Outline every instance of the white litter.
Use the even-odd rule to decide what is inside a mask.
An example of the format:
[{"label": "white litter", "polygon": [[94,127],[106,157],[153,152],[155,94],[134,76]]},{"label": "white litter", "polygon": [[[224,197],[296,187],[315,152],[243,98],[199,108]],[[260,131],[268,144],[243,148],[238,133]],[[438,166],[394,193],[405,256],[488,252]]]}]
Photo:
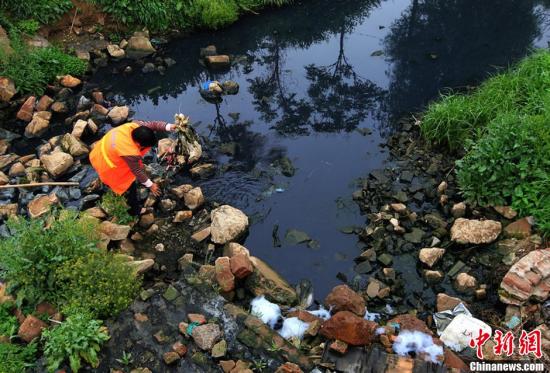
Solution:
[{"label": "white litter", "polygon": [[380,335],[385,334],[386,331],[384,327],[378,327],[375,332],[376,335]]},{"label": "white litter", "polygon": [[364,319],[370,321],[376,321],[380,319],[380,313],[369,313],[368,310],[367,310],[364,316]]},{"label": "white litter", "polygon": [[293,337],[297,338],[301,340],[303,338],[305,331],[309,328],[309,323],[304,322],[296,317],[292,317],[284,320],[283,325],[279,333],[284,339],[289,339]]},{"label": "white litter", "polygon": [[440,337],[441,341],[448,347],[457,352],[461,351],[468,347],[471,339],[479,336],[480,328],[485,333],[492,336],[492,328],[482,321],[466,314],[460,314],[455,317],[452,320],[442,333]]},{"label": "white litter", "polygon": [[273,329],[281,317],[281,312],[280,307],[276,304],[270,302],[262,295],[252,300],[251,305],[251,313],[262,320],[266,324],[267,324]]},{"label": "white litter", "polygon": [[434,344],[431,336],[427,334],[417,331],[411,331],[405,330],[398,335],[393,345],[393,349],[395,353],[401,356],[408,356],[412,351],[417,355],[424,354],[431,362],[440,363],[437,357],[443,355],[443,347]]},{"label": "white litter", "polygon": [[307,311],[311,314],[320,318],[324,320],[327,320],[331,318],[330,310],[327,310],[321,305],[319,309],[320,310],[311,311]]}]

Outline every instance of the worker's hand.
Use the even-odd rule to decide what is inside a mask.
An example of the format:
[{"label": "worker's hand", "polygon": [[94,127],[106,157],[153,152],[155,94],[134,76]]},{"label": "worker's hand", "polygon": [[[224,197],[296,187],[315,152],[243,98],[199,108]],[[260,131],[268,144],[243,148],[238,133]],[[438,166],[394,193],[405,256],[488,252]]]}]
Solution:
[{"label": "worker's hand", "polygon": [[159,185],[157,183],[153,183],[150,188],[151,193],[155,196],[157,197],[161,195],[161,191]]},{"label": "worker's hand", "polygon": [[166,128],[167,130],[167,131],[171,132],[175,132],[177,128],[175,124],[169,123]]}]

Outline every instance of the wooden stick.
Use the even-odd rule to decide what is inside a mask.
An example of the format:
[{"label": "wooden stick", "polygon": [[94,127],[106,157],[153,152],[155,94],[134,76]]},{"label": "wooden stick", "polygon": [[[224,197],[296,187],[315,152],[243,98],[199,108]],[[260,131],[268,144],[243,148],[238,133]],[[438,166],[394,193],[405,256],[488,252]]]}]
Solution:
[{"label": "wooden stick", "polygon": [[48,186],[62,186],[66,187],[75,186],[79,186],[79,182],[40,182],[36,183],[21,184],[9,185],[4,185],[0,186],[0,189],[19,188],[35,187]]}]

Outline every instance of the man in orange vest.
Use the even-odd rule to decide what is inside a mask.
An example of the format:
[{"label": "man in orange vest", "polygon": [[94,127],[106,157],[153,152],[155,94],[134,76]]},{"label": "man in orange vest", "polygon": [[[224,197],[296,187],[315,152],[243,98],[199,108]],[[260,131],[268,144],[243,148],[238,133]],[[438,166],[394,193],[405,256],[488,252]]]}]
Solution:
[{"label": "man in orange vest", "polygon": [[150,190],[156,197],[161,194],[159,186],[151,181],[145,171],[142,158],[158,142],[154,131],[175,131],[175,125],[160,121],[147,122],[139,121],[134,121],[114,128],[107,132],[100,141],[96,142],[89,156],[91,164],[97,172],[101,181],[108,186],[115,193],[119,195],[126,193],[126,198],[130,207],[130,213],[135,216],[140,214],[141,208],[138,198],[136,180]]}]

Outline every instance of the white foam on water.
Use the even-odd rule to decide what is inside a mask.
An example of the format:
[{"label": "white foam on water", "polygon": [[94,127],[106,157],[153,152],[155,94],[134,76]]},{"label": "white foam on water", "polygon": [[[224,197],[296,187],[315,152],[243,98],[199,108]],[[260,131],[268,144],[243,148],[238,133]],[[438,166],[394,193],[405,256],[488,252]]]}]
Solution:
[{"label": "white foam on water", "polygon": [[418,355],[423,353],[429,357],[431,362],[440,363],[437,359],[437,357],[443,355],[443,347],[434,344],[431,336],[427,334],[417,331],[409,331],[407,330],[400,333],[393,345],[393,349],[396,354],[403,356],[408,356],[411,351]]},{"label": "white foam on water", "polygon": [[311,311],[307,311],[311,314],[320,318],[324,320],[327,320],[331,318],[330,310],[327,310],[321,305],[319,309],[320,310]]},{"label": "white foam on water", "polygon": [[276,304],[270,302],[262,295],[252,300],[251,305],[251,313],[262,320],[266,324],[267,324],[273,329],[281,316],[281,312],[280,307]]},{"label": "white foam on water", "polygon": [[283,325],[279,333],[283,338],[288,339],[294,337],[301,339],[303,338],[305,331],[309,328],[309,323],[304,322],[296,317],[292,317],[284,320]]}]

